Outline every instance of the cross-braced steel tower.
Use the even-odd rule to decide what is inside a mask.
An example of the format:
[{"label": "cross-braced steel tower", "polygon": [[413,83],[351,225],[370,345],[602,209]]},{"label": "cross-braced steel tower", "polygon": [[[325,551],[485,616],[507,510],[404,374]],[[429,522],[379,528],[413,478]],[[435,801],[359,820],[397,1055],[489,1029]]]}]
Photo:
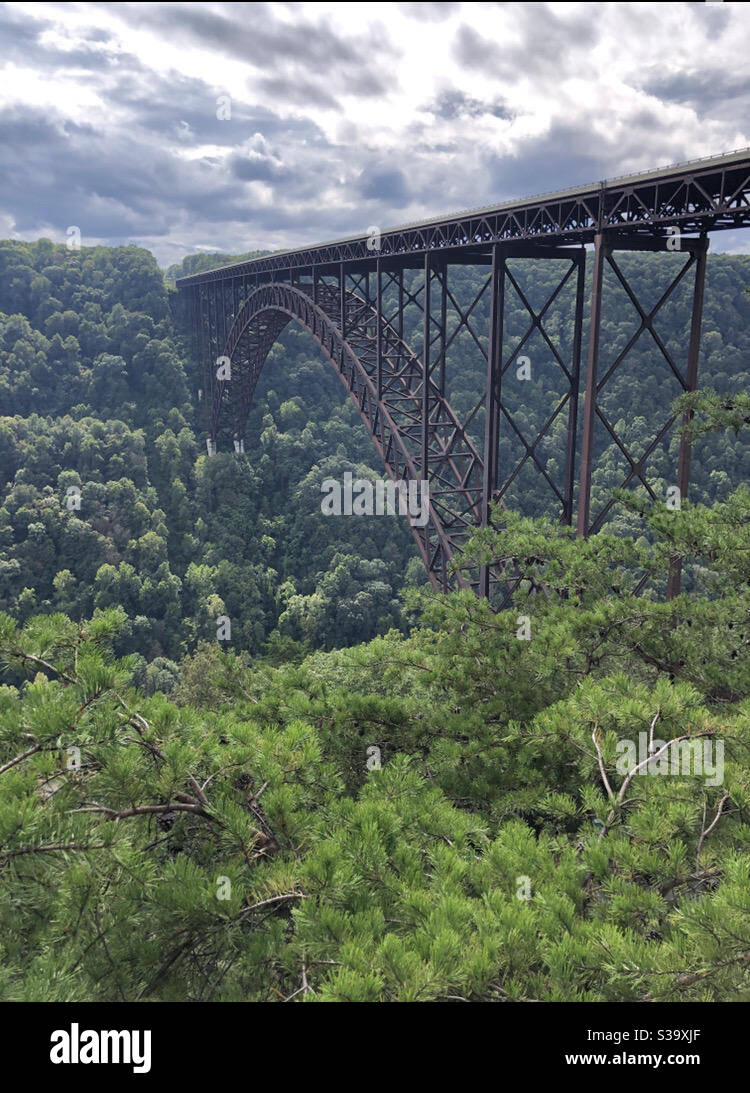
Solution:
[{"label": "cross-braced steel tower", "polygon": [[[522,477],[533,471],[551,492],[562,520],[586,536],[602,528],[614,499],[592,497],[592,471],[604,443],[615,444],[624,472],[612,488],[640,484],[654,498],[647,465],[675,422],[668,405],[645,450],[634,455],[608,409],[605,388],[646,333],[681,391],[696,390],[708,233],[750,225],[750,151],[744,151],[470,212],[242,262],[178,281],[203,371],[209,454],[229,427],[236,452],[244,451],[245,428],[258,377],[272,344],[292,319],[310,333],[333,365],[355,403],[391,479],[429,481],[430,510],[427,526],[411,528],[435,588],[468,582],[483,596],[508,583],[508,573],[487,567],[473,575],[455,575],[450,564],[471,532],[489,522],[493,502],[507,503]],[[542,345],[559,382],[543,419],[531,431],[509,393],[508,382],[533,337]],[[674,276],[654,304],[644,304],[617,260],[617,254],[659,252],[675,252]],[[637,318],[630,339],[605,363],[600,334],[607,275],[629,300]],[[484,363],[473,406],[454,408],[450,400],[450,347],[460,339],[474,347]],[[691,283],[690,312],[679,353],[660,336],[657,322],[667,301]],[[531,301],[518,271],[528,261],[549,263],[545,300]],[[689,491],[690,445],[681,440],[675,478],[682,498]],[[552,306],[568,308],[568,335],[564,341],[548,329]],[[455,284],[468,266],[481,273],[468,297]],[[546,444],[564,435],[554,473]],[[668,594],[679,591],[680,569],[673,566]],[[512,444],[499,459],[501,431]],[[586,260],[593,266],[589,297],[586,284]],[[513,297],[514,324],[508,323],[508,295]],[[519,310],[527,317],[526,330],[518,329]],[[587,346],[586,367],[580,369],[583,345]]]}]

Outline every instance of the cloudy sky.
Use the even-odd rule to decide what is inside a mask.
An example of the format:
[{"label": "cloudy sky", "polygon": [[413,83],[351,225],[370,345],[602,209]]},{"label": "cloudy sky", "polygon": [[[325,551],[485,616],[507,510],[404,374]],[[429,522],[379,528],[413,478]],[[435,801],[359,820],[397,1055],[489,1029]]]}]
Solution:
[{"label": "cloudy sky", "polygon": [[[65,239],[68,226],[80,226],[83,244],[134,242],[148,246],[164,265],[197,250],[239,251],[296,246],[572,185],[750,146],[750,5],[737,3],[335,3],[9,3],[0,5],[0,237]],[[750,252],[750,232],[716,234],[712,248]]]}]

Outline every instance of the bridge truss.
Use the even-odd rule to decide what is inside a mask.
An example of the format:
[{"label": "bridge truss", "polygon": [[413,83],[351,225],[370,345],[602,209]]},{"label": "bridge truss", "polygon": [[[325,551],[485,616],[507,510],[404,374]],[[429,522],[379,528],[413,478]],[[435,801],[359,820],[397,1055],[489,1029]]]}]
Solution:
[{"label": "bridge truss", "polygon": [[[472,530],[491,521],[493,503],[510,504],[532,474],[549,494],[561,520],[586,536],[601,529],[614,503],[613,490],[637,485],[657,499],[646,471],[675,423],[668,406],[645,449],[635,453],[607,403],[607,388],[647,334],[654,359],[666,368],[678,392],[696,390],[709,232],[750,225],[750,150],[535,198],[233,264],[177,281],[202,367],[209,455],[230,435],[235,451],[244,452],[245,429],[259,375],[271,347],[289,322],[295,321],[313,337],[346,386],[392,480],[428,480],[430,503],[428,523],[411,529],[434,586],[442,591],[462,583],[503,602],[512,591],[514,576],[500,566],[456,572],[452,564]],[[532,344],[543,349],[547,377],[557,377],[544,419],[530,425],[511,389]],[[648,253],[675,252],[671,281],[650,302],[617,260],[622,251],[647,259]],[[605,362],[601,344],[602,302],[613,288],[627,296],[636,323],[613,359]],[[451,406],[451,349],[468,345],[481,362],[472,405]],[[665,308],[688,285],[690,302],[683,339],[677,347],[661,336],[658,325]],[[604,497],[592,495],[592,472],[605,445],[614,444],[621,465]],[[527,263],[545,263],[545,299],[531,299],[521,273]],[[674,478],[681,497],[688,496],[690,443],[681,439]],[[564,303],[567,337],[561,337],[552,316]],[[667,594],[679,592],[680,573],[674,566]],[[585,343],[587,351],[585,375],[580,363]],[[587,260],[592,266],[590,292],[586,276]]]}]

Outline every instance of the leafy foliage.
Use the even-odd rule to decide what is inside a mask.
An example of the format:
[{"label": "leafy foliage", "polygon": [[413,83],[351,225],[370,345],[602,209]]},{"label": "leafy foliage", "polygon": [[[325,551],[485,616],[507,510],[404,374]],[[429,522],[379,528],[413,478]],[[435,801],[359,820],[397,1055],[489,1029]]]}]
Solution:
[{"label": "leafy foliage", "polygon": [[[583,542],[547,522],[508,516],[506,528],[476,535],[474,553],[528,558],[528,570],[512,611],[496,615],[469,594],[425,595],[425,626],[407,638],[395,631],[355,649],[313,654],[298,665],[252,664],[213,645],[202,645],[170,701],[158,691],[149,698],[132,687],[137,658],[115,658],[110,649],[127,620],[118,608],[99,612],[81,628],[61,615],[35,617],[22,627],[2,616],[0,646],[6,664],[29,681],[0,691],[0,870],[5,998],[406,1000],[746,1000],[750,996],[748,919],[750,557],[747,538],[749,494],[741,491],[724,504],[669,514],[679,528],[665,537],[663,511],[649,512],[652,546],[601,534]],[[680,540],[706,565],[706,592],[664,601],[624,594],[643,566],[663,578]],[[722,754],[724,764],[647,774],[662,753],[685,742]],[[639,771],[618,766],[618,741],[655,737],[660,738]],[[531,641],[517,637],[516,611],[531,618]],[[624,593],[611,595],[613,572]]]},{"label": "leafy foliage", "polygon": [[[513,582],[512,609],[497,613],[466,591],[438,597],[428,590],[404,526],[394,521],[323,520],[315,490],[324,476],[377,474],[364,430],[305,336],[290,329],[272,352],[249,424],[248,457],[201,455],[191,395],[198,385],[160,273],[146,252],[133,248],[68,251],[44,241],[0,246],[0,387],[4,400],[0,434],[0,997],[11,1000],[626,1001],[750,1000],[750,775],[750,556],[746,434],[746,258],[713,259],[717,295],[708,294],[704,351],[714,390],[679,402],[696,440],[694,490],[678,511],[627,492],[605,531],[582,541],[554,521],[538,481],[473,538],[462,564],[506,563]],[[451,384],[454,405],[473,402],[473,365],[464,332]],[[550,397],[549,377],[537,376],[518,409],[528,428]],[[636,358],[632,399],[658,402],[650,356]],[[600,497],[616,480],[616,452],[604,451],[594,485]],[[685,592],[669,601],[663,595],[667,573],[680,562]],[[630,336],[626,320],[615,316],[604,329],[611,349]],[[231,645],[216,642],[216,618],[236,620]],[[632,412],[629,443],[643,443],[649,422]],[[184,268],[190,273],[220,260],[202,255]],[[675,439],[657,455],[666,477]],[[561,338],[569,336],[564,315],[549,317]],[[552,468],[559,435],[544,454]]]}]

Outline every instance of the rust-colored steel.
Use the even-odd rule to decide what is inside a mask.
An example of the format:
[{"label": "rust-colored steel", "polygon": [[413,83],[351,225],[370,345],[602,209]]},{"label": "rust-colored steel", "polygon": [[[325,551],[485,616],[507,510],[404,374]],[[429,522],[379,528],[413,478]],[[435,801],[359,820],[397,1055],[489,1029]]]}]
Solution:
[{"label": "rust-colored steel", "polygon": [[[236,373],[232,365],[232,379],[245,387],[244,405],[248,405],[264,360],[279,330],[293,318],[307,329],[333,364],[356,406],[393,481],[420,480],[423,476],[418,447],[409,433],[403,434],[397,419],[411,422],[417,415],[396,403],[391,413],[387,398],[379,399],[371,356],[372,343],[377,339],[369,331],[377,326],[377,313],[359,296],[345,290],[343,301],[348,340],[342,338],[336,319],[341,317],[340,291],[328,291],[321,285],[317,285],[318,305],[304,286],[273,284],[260,287],[249,295],[240,309],[221,353],[234,362],[259,322],[264,324],[265,337],[252,338],[248,369]],[[462,529],[458,518],[451,525],[441,512],[440,490],[430,498],[429,521],[425,528],[412,527],[412,531],[435,587],[448,587],[449,564],[457,549],[456,536]],[[400,400],[420,404],[421,392],[410,380],[419,362],[405,345],[397,345],[397,332],[388,324],[382,324],[384,345],[381,364],[385,387],[399,393]],[[399,361],[409,359],[410,373],[398,367]],[[464,498],[465,505],[474,505],[474,499],[470,494]]]},{"label": "rust-colored steel", "polygon": [[[697,388],[699,355],[708,247],[704,237],[705,245],[698,249],[696,256],[696,270],[695,274],[687,371],[683,386],[686,392],[694,392]],[[688,432],[683,427],[678,460],[678,487],[681,500],[686,499],[688,494],[691,458],[691,442]],[[671,599],[680,593],[682,569],[681,558],[675,558],[671,563],[666,598]],[[693,414],[687,414],[683,421],[683,426],[687,426]]]},{"label": "rust-colored steel", "polygon": [[601,234],[597,234],[594,243],[594,256],[587,371],[584,410],[583,443],[581,461],[581,479],[579,491],[577,521],[577,530],[579,535],[586,535],[589,527],[590,509],[591,476],[593,463],[593,438],[595,418],[598,363],[602,300],[602,286],[606,245]]},{"label": "rust-colored steel", "polygon": [[[599,531],[612,507],[611,497],[592,516],[591,481],[597,455],[595,429],[601,426],[629,466],[621,486],[639,483],[654,497],[643,467],[674,424],[670,416],[636,460],[602,409],[602,390],[643,332],[648,331],[684,391],[696,390],[708,232],[750,225],[750,151],[746,151],[383,231],[375,253],[369,236],[354,237],[227,266],[179,280],[203,373],[202,397],[211,449],[230,421],[236,450],[240,450],[257,380],[271,346],[290,320],[300,322],[316,339],[347,387],[392,479],[427,478],[430,484],[430,516],[426,529],[411,528],[435,588],[467,585],[484,595],[514,586],[501,565],[456,573],[452,564],[475,527],[488,524],[492,503],[504,500],[524,467],[531,467],[554,493],[562,522],[575,522],[580,536]],[[525,436],[503,398],[503,377],[534,333],[563,374],[564,391],[533,438]],[[679,230],[686,262],[653,309],[645,310],[614,257],[617,251],[665,251],[669,231]],[[601,376],[601,327],[605,270],[611,270],[640,317],[640,328]],[[686,371],[661,340],[653,326],[656,314],[691,270],[695,275]],[[460,335],[482,353],[485,374],[473,408],[459,417],[449,403],[450,347]],[[568,260],[542,308],[532,307],[510,262],[525,259]],[[545,329],[547,312],[568,283],[574,288],[572,352],[565,358]],[[594,245],[581,453],[578,458],[577,433],[584,302],[585,243]],[[550,478],[542,452],[561,414],[567,425],[562,483]],[[451,283],[451,270],[466,265],[485,269],[481,285],[471,301],[462,301]],[[504,315],[509,291],[529,318],[529,330],[511,347]],[[689,486],[690,444],[681,440],[676,483],[684,499]],[[500,424],[508,429],[518,455],[497,465]],[[676,558],[670,573],[668,596],[679,591],[680,567]],[[477,328],[476,318],[489,303],[489,329]],[[221,356],[231,359],[231,378],[216,370]],[[483,444],[471,437],[484,412]],[[406,330],[416,331],[419,353],[409,346]]]},{"label": "rust-colored steel", "polygon": [[[667,239],[629,240],[619,238],[614,242],[603,236],[596,236],[589,345],[578,513],[578,533],[584,536],[599,531],[616,500],[612,495],[593,518],[591,514],[591,478],[595,452],[594,425],[599,421],[628,464],[630,470],[616,488],[624,489],[637,479],[654,502],[657,498],[645,475],[645,464],[674,424],[675,415],[669,415],[650,441],[640,459],[634,457],[602,409],[601,394],[614,373],[619,369],[642,334],[647,332],[684,392],[696,389],[707,241],[707,236],[681,240],[679,254],[687,258],[654,306],[647,312],[613,256],[616,250],[647,251],[667,251]],[[640,324],[603,376],[599,376],[600,335],[603,274],[605,263],[611,268],[640,318]],[[695,278],[686,376],[654,327],[655,317],[673,295],[691,269],[695,269]],[[682,441],[678,477],[681,493],[688,490],[690,443]]]},{"label": "rust-colored steel", "polygon": [[[382,259],[423,256],[425,252],[450,251],[458,257],[473,249],[487,248],[494,242],[525,241],[559,244],[592,243],[596,234],[603,231],[647,238],[663,234],[669,226],[677,226],[684,235],[750,226],[750,148],[736,152],[556,192],[381,231],[378,253]],[[178,289],[245,273],[270,279],[289,278],[289,270],[309,270],[316,265],[334,272],[341,262],[376,268],[370,235],[363,235],[274,254],[180,279]]]}]

